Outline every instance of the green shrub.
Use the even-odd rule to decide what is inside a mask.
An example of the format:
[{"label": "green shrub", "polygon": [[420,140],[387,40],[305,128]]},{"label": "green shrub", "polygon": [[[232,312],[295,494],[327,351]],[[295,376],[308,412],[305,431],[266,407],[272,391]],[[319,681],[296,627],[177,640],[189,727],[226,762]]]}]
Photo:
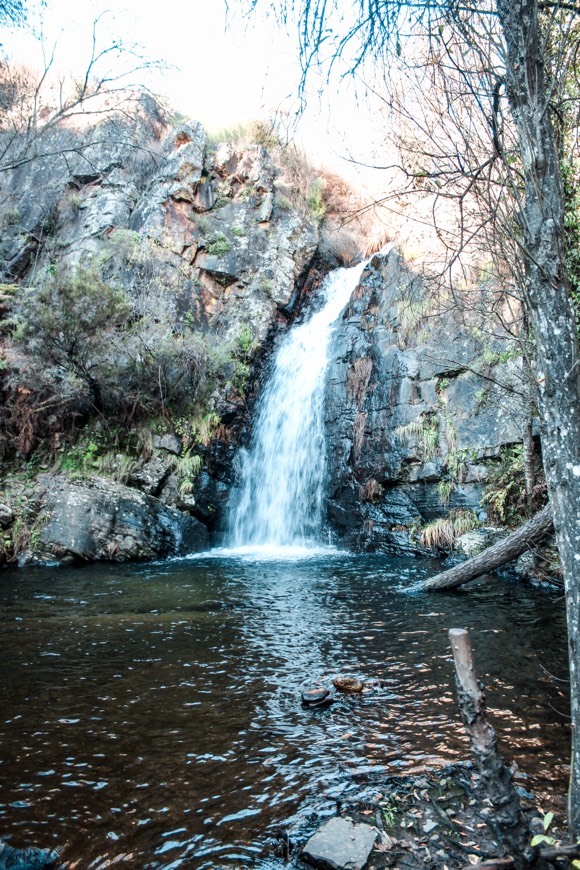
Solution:
[{"label": "green shrub", "polygon": [[93,437],[88,437],[63,450],[59,463],[60,470],[75,476],[87,473],[94,472],[98,467],[97,457],[100,448],[98,443]]},{"label": "green shrub", "polygon": [[244,324],[241,329],[237,341],[238,347],[241,353],[245,356],[249,355],[255,350],[257,343],[254,339],[251,327],[247,324]]},{"label": "green shrub", "polygon": [[70,387],[89,398],[98,410],[102,406],[104,389],[114,357],[114,337],[127,323],[132,309],[126,294],[103,281],[94,267],[79,267],[71,273],[63,268],[49,267],[42,276],[38,285],[23,292],[17,297],[13,314],[13,341],[44,368],[53,369],[53,378],[58,379],[59,371],[67,376]]},{"label": "green shrub", "polygon": [[105,257],[119,259],[129,265],[134,264],[141,259],[143,248],[143,240],[138,232],[122,228],[118,228],[108,237]]},{"label": "green shrub", "polygon": [[490,468],[488,479],[482,499],[482,504],[486,506],[490,521],[510,525],[518,525],[521,520],[523,506],[525,502],[525,486],[523,462],[523,449],[521,445],[505,448],[499,462]]},{"label": "green shrub", "polygon": [[[67,273],[54,267],[47,269],[36,287],[9,296],[11,338],[18,351],[14,363],[4,379],[7,388],[5,429],[23,455],[28,455],[40,438],[50,437],[58,448],[59,435],[77,428],[96,414],[114,423],[133,424],[146,418],[188,414],[202,417],[207,407],[207,398],[232,363],[232,343],[179,324],[171,306],[143,304],[143,293],[130,300],[125,293],[102,280],[95,266],[84,266]],[[78,455],[68,458],[72,470],[84,464]],[[146,290],[153,301],[153,290]]]},{"label": "green shrub", "polygon": [[177,459],[176,466],[178,477],[180,481],[179,488],[180,495],[186,495],[193,491],[196,479],[202,467],[202,459],[200,455],[187,451],[185,454]]},{"label": "green shrub", "polygon": [[199,231],[202,235],[206,235],[210,231],[212,224],[210,220],[207,216],[201,215],[197,215],[194,213],[192,213],[192,218],[195,222]]},{"label": "green shrub", "polygon": [[327,208],[324,197],[324,184],[320,178],[316,178],[311,181],[306,196],[306,202],[310,215],[314,220],[319,221],[326,215]]},{"label": "green shrub", "polygon": [[206,248],[206,252],[212,256],[223,257],[227,255],[231,249],[230,243],[223,233],[217,233],[212,235],[208,241]]},{"label": "green shrub", "polygon": [[237,360],[233,373],[230,380],[230,383],[237,393],[243,394],[245,392],[251,372],[250,366],[246,363],[240,360]]},{"label": "green shrub", "polygon": [[187,451],[196,445],[208,446],[220,422],[220,415],[213,411],[210,411],[205,414],[179,418],[172,421],[172,427],[174,431],[182,440]]},{"label": "green shrub", "polygon": [[398,427],[395,431],[395,437],[400,444],[413,438],[417,440],[420,446],[423,455],[423,459],[427,460],[436,456],[439,450],[439,440],[438,421],[437,417],[432,417],[425,420],[421,418],[403,426]]},{"label": "green shrub", "polygon": [[276,193],[275,198],[275,204],[279,209],[284,211],[288,211],[292,209],[292,202],[288,197],[281,193]]}]

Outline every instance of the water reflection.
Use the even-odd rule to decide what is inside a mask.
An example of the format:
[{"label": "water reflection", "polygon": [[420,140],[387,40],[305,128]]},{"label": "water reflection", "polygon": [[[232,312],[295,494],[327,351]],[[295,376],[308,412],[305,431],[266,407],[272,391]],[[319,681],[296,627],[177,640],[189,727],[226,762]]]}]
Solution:
[{"label": "water reflection", "polygon": [[[566,684],[553,681],[548,674],[564,677],[565,637],[563,605],[551,593],[486,579],[466,593],[423,596],[403,593],[431,568],[427,563],[326,553],[307,560],[214,556],[181,562],[125,568],[113,566],[3,574],[1,652],[3,657],[0,786],[0,834],[18,844],[63,845],[69,867],[100,867],[113,860],[145,867],[278,866],[268,855],[267,839],[305,807],[327,809],[356,782],[466,756],[466,747],[454,701],[447,629],[451,626],[469,627],[496,724],[521,768],[531,774],[530,786],[563,791],[568,750]],[[304,680],[329,678],[343,672],[364,678],[367,689],[362,695],[340,696],[330,708],[314,710],[302,707],[299,692]]]}]

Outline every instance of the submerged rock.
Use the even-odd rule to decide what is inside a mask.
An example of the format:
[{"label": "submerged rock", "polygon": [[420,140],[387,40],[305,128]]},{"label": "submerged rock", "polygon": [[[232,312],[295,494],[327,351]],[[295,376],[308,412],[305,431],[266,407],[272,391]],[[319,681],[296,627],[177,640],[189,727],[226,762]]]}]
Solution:
[{"label": "submerged rock", "polygon": [[53,866],[59,858],[59,852],[55,849],[42,849],[35,847],[31,847],[23,849],[19,849],[12,847],[4,842],[0,841],[0,870],[37,870],[37,868],[43,868]]},{"label": "submerged rock", "polygon": [[313,866],[325,870],[362,870],[366,865],[379,832],[373,827],[364,823],[356,824],[346,818],[336,817],[329,820],[308,840],[302,852],[301,857]]}]

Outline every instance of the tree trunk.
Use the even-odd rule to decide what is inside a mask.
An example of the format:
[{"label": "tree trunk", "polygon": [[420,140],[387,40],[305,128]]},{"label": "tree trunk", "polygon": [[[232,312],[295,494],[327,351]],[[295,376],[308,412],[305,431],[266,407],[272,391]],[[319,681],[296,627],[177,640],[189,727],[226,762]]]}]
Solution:
[{"label": "tree trunk", "polygon": [[524,424],[522,436],[523,454],[523,463],[526,497],[526,514],[529,519],[533,516],[533,501],[535,482],[534,457],[533,426],[533,406],[530,400],[526,404],[526,418]]},{"label": "tree trunk", "polygon": [[536,480],[535,467],[535,450],[533,436],[533,424],[535,404],[534,400],[537,395],[537,384],[527,351],[531,338],[528,317],[525,309],[522,314],[522,328],[524,343],[522,357],[522,365],[526,384],[525,417],[522,435],[523,457],[523,465],[525,485],[527,518],[530,519],[534,513],[534,492]]},{"label": "tree trunk", "polygon": [[419,584],[416,588],[421,591],[447,590],[458,587],[484,574],[494,570],[504,564],[516,558],[528,549],[538,543],[552,530],[553,522],[551,509],[549,504],[531,519],[503,540],[488,548],[477,556]]},{"label": "tree trunk", "polygon": [[572,730],[572,767],[570,783],[569,824],[573,839],[580,839],[580,554],[578,550],[580,511],[580,372],[575,315],[566,273],[563,201],[559,163],[554,133],[550,120],[549,93],[544,74],[543,41],[538,27],[538,0],[497,0],[497,10],[505,42],[506,88],[518,135],[524,179],[525,204],[517,216],[521,230],[521,245],[525,268],[524,302],[536,343],[536,372],[543,458],[558,547],[565,581],[569,650]]}]

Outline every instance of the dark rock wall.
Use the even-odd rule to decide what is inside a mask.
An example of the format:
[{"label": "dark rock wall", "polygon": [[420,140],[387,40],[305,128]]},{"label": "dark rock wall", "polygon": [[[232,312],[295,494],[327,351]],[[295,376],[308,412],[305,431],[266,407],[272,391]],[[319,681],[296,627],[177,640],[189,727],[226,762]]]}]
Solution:
[{"label": "dark rock wall", "polygon": [[499,362],[500,354],[489,349],[505,349],[505,337],[491,335],[481,336],[477,330],[464,326],[451,310],[446,316],[418,317],[410,326],[408,312],[427,291],[421,280],[406,268],[397,251],[373,257],[341,318],[334,336],[326,390],[326,420],[329,457],[328,523],[338,537],[351,547],[396,552],[416,552],[406,533],[410,527],[446,514],[453,507],[479,508],[482,485],[487,475],[486,460],[496,456],[501,446],[520,441],[524,407],[516,390],[522,385],[518,361]]}]

